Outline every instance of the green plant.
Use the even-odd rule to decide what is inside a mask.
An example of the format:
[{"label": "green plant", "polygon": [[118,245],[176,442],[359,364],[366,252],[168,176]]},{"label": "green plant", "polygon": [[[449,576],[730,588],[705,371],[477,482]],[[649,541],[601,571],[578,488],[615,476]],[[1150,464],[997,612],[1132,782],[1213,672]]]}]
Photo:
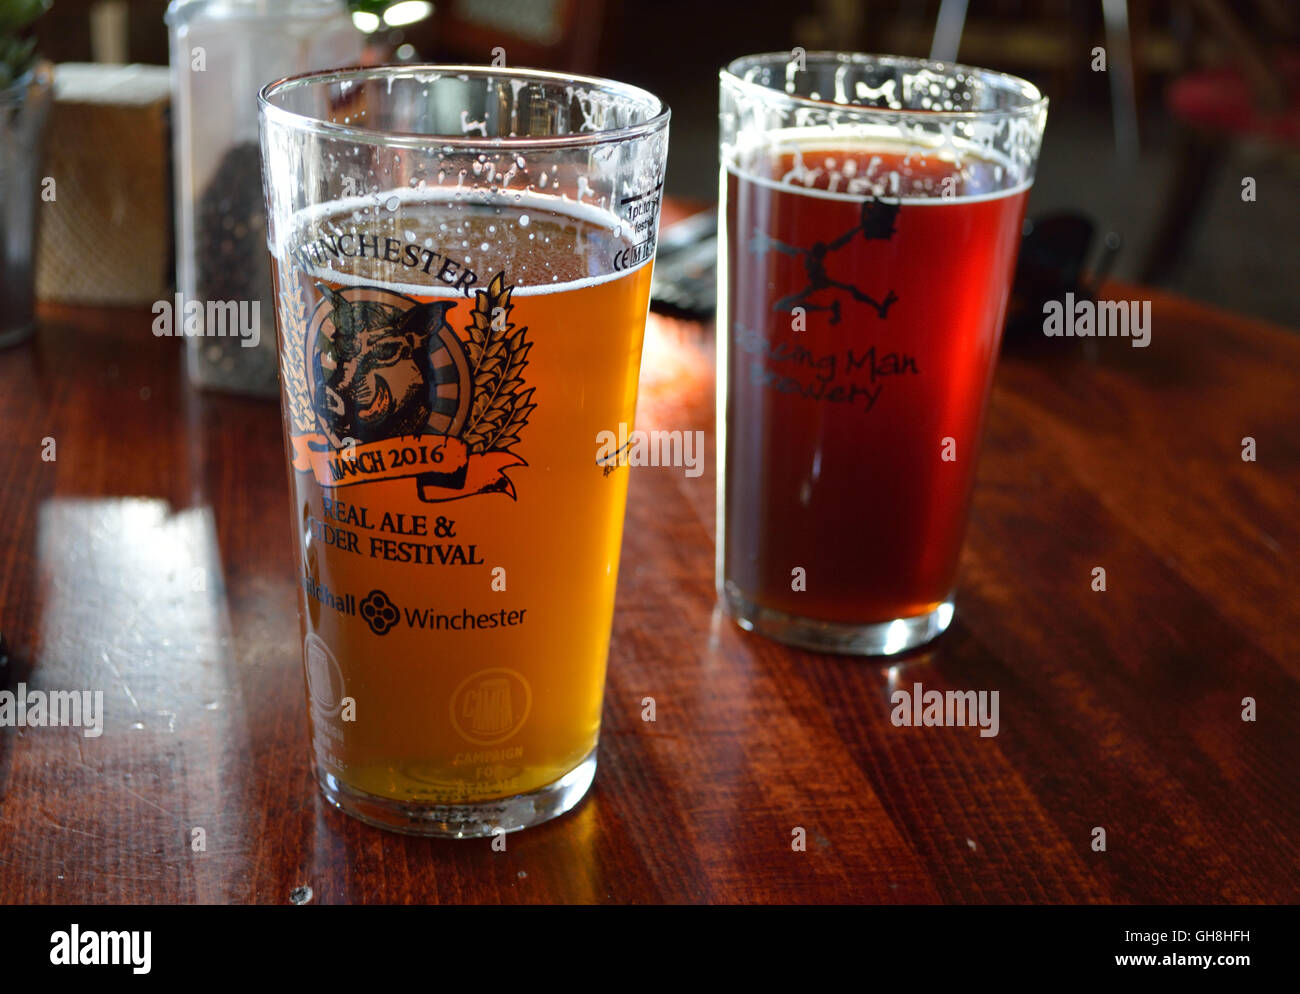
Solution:
[{"label": "green plant", "polygon": [[0,90],[6,89],[25,74],[33,62],[35,41],[29,30],[34,21],[50,7],[50,0],[0,0]]}]

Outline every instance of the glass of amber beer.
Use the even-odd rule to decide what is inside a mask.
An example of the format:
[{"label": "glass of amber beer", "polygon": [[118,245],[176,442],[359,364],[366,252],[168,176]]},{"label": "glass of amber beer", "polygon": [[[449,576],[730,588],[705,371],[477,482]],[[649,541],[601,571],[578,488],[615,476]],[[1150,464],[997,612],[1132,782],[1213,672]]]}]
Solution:
[{"label": "glass of amber beer", "polygon": [[976,459],[1027,200],[1045,124],[1047,102],[1030,83],[991,71],[911,59],[838,53],[784,53],[740,58],[721,73],[722,234],[719,252],[719,530],[717,576],[720,598],[742,627],[809,649],[861,654],[891,654],[920,645],[943,632],[953,617],[953,590],[975,474]]},{"label": "glass of amber beer", "polygon": [[562,814],[581,800],[593,780],[627,486],[627,474],[598,464],[597,434],[633,418],[667,144],[669,110],[649,93],[613,82],[524,70],[454,66],[399,66],[313,74],[270,83],[260,94],[263,171],[276,288],[282,405],[296,543],[304,663],[315,774],[329,802],[371,824],[414,834],[469,837],[519,829]]}]

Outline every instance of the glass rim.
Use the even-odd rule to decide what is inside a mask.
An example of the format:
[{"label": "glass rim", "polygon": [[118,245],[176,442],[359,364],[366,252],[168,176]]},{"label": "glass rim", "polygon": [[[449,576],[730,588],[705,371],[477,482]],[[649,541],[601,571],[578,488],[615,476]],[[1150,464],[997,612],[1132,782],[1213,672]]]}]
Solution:
[{"label": "glass rim", "polygon": [[[374,66],[355,66],[291,75],[269,82],[259,89],[257,100],[260,113],[266,119],[304,131],[375,145],[401,145],[411,147],[449,147],[455,149],[508,149],[522,152],[582,148],[644,137],[668,126],[671,111],[665,102],[646,89],[604,78],[527,68],[433,63],[405,63]],[[394,131],[323,120],[319,117],[290,110],[273,102],[275,96],[285,91],[332,82],[384,80],[429,74],[441,76],[518,79],[565,85],[582,84],[646,104],[650,117],[638,124],[598,131],[542,136],[505,136],[491,137]]]},{"label": "glass rim", "polygon": [[730,62],[719,73],[720,83],[733,86],[768,102],[792,108],[851,111],[871,115],[887,116],[891,119],[971,121],[1034,116],[1047,108],[1049,99],[1030,81],[1014,75],[957,62],[934,61],[927,58],[830,50],[804,52],[804,60],[849,65],[888,65],[927,69],[945,77],[960,71],[1007,84],[1006,89],[1021,96],[1025,102],[1019,106],[984,110],[929,110],[922,108],[890,108],[855,102],[839,102],[789,94],[783,90],[746,80],[740,75],[745,69],[766,65],[785,65],[793,61],[789,52],[770,52],[742,56]]}]

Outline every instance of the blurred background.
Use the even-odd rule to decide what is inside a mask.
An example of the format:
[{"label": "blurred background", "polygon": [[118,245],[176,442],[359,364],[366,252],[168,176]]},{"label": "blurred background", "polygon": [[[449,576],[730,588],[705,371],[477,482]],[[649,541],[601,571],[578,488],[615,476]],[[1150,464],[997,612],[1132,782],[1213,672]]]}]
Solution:
[{"label": "blurred background", "polygon": [[[958,60],[1029,77],[1052,99],[1047,132],[1029,215],[1067,208],[1092,217],[1100,235],[1113,230],[1123,241],[1112,275],[1168,288],[1237,311],[1300,328],[1300,305],[1291,282],[1300,268],[1300,101],[1300,6],[1289,0],[972,0],[968,3],[889,0],[828,0],[701,3],[696,0],[443,0],[437,3],[352,0],[352,20],[366,35],[366,61],[490,61],[499,47],[508,63],[605,75],[648,88],[665,99],[674,111],[667,192],[705,204],[716,199],[717,69],[739,55],[763,51],[830,48],[924,56],[956,45]],[[34,26],[38,51],[55,63],[77,62],[167,64],[166,0],[59,0]],[[1246,178],[1253,179],[1253,201],[1243,193]]]}]

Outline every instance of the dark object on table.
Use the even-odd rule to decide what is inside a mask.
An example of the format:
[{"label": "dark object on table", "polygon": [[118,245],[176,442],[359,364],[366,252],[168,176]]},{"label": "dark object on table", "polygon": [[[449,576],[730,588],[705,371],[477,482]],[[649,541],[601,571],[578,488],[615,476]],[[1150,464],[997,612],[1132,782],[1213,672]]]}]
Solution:
[{"label": "dark object on table", "polygon": [[[261,179],[260,148],[252,141],[229,147],[204,191],[197,205],[196,236],[197,293],[202,301],[258,301],[265,312],[274,298],[269,259],[265,250],[266,230]],[[203,383],[243,392],[272,395],[278,392],[277,362],[271,313],[260,313],[263,347],[246,348],[241,337],[206,337],[202,343],[199,362],[204,372]]]},{"label": "dark object on table", "polygon": [[1073,212],[1055,212],[1025,221],[1022,240],[1004,334],[1004,345],[1014,347],[1043,337],[1044,305],[1050,301],[1062,301],[1067,293],[1072,293],[1075,299],[1095,300],[1097,288],[1109,273],[1122,245],[1121,237],[1112,230],[1104,236],[1101,254],[1091,273],[1085,278],[1086,264],[1091,254],[1097,227],[1086,215]]},{"label": "dark object on table", "polygon": [[24,340],[34,331],[34,258],[41,215],[37,199],[45,184],[41,177],[46,122],[53,97],[53,69],[49,62],[37,59],[31,25],[48,8],[48,0],[22,0],[5,3],[0,11],[0,299],[5,307],[0,312],[0,349]]},{"label": "dark object on table", "polygon": [[[1176,168],[1166,188],[1154,234],[1139,272],[1143,283],[1167,283],[1175,277],[1192,243],[1209,194],[1233,148],[1242,141],[1251,141],[1277,153],[1300,149],[1300,49],[1295,46],[1297,20],[1284,4],[1258,3],[1259,26],[1251,26],[1248,14],[1219,0],[1197,0],[1191,5],[1202,17],[1204,34],[1227,47],[1227,63],[1188,72],[1172,81],[1164,96],[1165,107],[1176,125]],[[1242,190],[1242,202],[1254,202],[1256,195],[1252,181],[1250,191]]]},{"label": "dark object on table", "polygon": [[716,301],[717,214],[714,207],[669,226],[661,233],[656,252],[655,270],[651,290],[651,304],[656,310],[689,317],[706,318],[715,313]]}]

